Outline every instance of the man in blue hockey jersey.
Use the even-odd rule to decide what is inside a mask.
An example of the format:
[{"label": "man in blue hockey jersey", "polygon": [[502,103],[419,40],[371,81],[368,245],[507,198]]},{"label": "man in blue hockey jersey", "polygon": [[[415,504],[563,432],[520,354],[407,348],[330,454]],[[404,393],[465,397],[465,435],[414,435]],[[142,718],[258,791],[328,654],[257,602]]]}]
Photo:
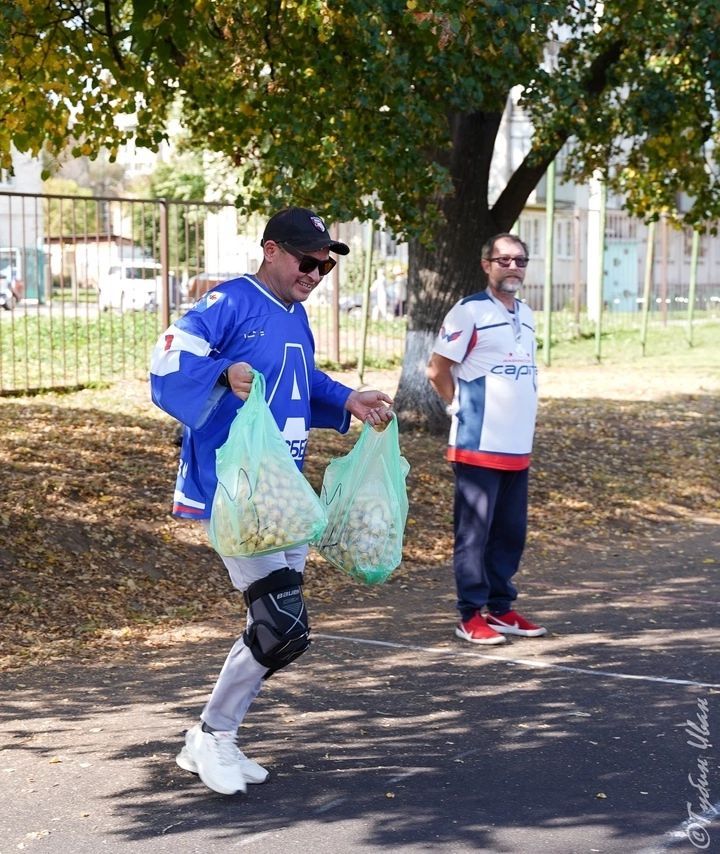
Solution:
[{"label": "man in blue hockey jersey", "polygon": [[[392,399],[380,391],[353,391],[314,367],[314,341],[303,303],[336,262],[329,253],[348,255],[348,245],[332,239],[322,218],[309,209],[294,207],[280,211],[267,222],[262,239],[263,260],[257,273],[228,281],[207,292],[192,308],[161,335],[153,351],[150,375],[152,398],[156,404],[185,425],[173,506],[174,515],[202,520],[207,526],[216,485],[215,452],[225,441],[235,415],[249,395],[254,369],[265,375],[267,402],[298,467],[302,467],[310,427],[325,427],[347,432],[351,415],[375,425],[390,420]],[[288,664],[307,649],[309,628],[301,589],[307,545],[253,558],[223,558],[234,587],[243,592],[248,606],[248,627],[232,647],[198,723],[189,730],[176,762],[184,769],[198,774],[205,785],[221,794],[233,794],[267,778],[268,771],[242,753],[237,744],[237,729],[267,676]]]}]

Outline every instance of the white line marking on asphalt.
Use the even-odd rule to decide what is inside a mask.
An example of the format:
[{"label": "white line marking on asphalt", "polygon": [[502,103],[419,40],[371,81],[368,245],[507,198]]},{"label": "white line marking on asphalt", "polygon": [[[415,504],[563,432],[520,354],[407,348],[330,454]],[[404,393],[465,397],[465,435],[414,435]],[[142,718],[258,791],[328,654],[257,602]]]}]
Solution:
[{"label": "white line marking on asphalt", "polygon": [[[420,774],[432,772],[435,769],[428,767],[416,767],[407,770],[388,779],[387,783],[391,785]],[[487,748],[485,746],[464,751],[449,758],[453,762],[463,761],[467,757],[487,752]]]},{"label": "white line marking on asphalt", "polygon": [[539,669],[553,669],[572,673],[621,679],[708,688],[720,688],[720,683],[710,683],[655,676],[648,676],[603,670],[562,665],[537,659],[518,659],[487,655],[478,652],[445,648],[424,647],[416,645],[396,643],[349,636],[313,632],[313,637],[318,638],[356,643],[387,648],[420,652],[451,657],[464,656],[474,658],[480,658],[499,663],[519,665]]},{"label": "white line marking on asphalt", "polygon": [[655,845],[641,850],[638,854],[659,854],[673,848],[683,845],[689,841],[696,849],[705,850],[710,850],[711,839],[709,828],[712,822],[720,816],[720,801],[703,813],[693,818],[688,818],[672,829],[664,834],[661,840]]},{"label": "white line marking on asphalt", "polygon": [[345,802],[346,798],[342,797],[330,801],[318,807],[314,810],[314,814],[318,815],[324,813]]},{"label": "white line marking on asphalt", "polygon": [[401,781],[422,773],[426,773],[432,770],[428,768],[413,768],[407,770],[388,779],[387,783],[390,785],[395,784]]},{"label": "white line marking on asphalt", "polygon": [[233,843],[233,847],[243,847],[247,845],[251,845],[265,838],[273,833],[278,836],[278,831],[264,831],[255,833],[238,841]]}]

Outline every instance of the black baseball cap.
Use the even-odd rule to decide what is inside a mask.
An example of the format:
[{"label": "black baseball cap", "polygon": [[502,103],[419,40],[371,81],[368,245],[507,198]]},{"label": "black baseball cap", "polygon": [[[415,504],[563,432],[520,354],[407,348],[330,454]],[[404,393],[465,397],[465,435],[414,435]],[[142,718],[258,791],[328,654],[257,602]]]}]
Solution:
[{"label": "black baseball cap", "polygon": [[271,240],[277,243],[286,243],[298,249],[308,251],[315,251],[326,248],[335,253],[345,255],[349,254],[349,248],[346,244],[333,240],[330,235],[323,219],[311,210],[299,207],[291,207],[282,210],[273,215],[266,225],[261,242],[263,246],[266,240]]}]

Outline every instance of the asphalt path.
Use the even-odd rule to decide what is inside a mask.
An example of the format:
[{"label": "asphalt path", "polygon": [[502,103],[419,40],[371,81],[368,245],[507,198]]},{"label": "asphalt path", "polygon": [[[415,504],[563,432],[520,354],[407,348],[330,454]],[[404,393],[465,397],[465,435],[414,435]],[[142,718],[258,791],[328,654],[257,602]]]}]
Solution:
[{"label": "asphalt path", "polygon": [[546,639],[519,639],[498,648],[474,647],[453,636],[454,614],[449,568],[437,567],[417,581],[392,579],[369,596],[353,588],[333,605],[311,605],[315,642],[302,660],[269,680],[242,727],[246,752],[273,770],[269,782],[232,798],[214,794],[173,762],[185,728],[194,722],[236,629],[227,617],[160,635],[144,645],[129,644],[123,655],[14,671],[0,675],[0,854],[20,851],[73,853],[249,851],[259,854],[336,854],[340,852],[464,852],[649,854],[720,850],[720,577],[720,536],[716,522],[670,527],[651,545],[592,553],[578,545],[562,564],[540,576],[528,571],[520,579],[523,609],[551,627]]}]

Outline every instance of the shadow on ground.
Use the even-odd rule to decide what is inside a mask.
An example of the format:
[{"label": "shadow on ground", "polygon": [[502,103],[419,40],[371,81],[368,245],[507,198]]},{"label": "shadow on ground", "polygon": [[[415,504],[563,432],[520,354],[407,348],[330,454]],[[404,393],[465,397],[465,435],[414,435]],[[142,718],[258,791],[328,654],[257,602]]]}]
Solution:
[{"label": "shadow on ground", "polygon": [[[686,804],[698,795],[688,783],[688,774],[697,773],[697,749],[688,744],[685,723],[697,717],[698,701],[711,700],[711,730],[719,728],[717,688],[681,682],[717,683],[716,649],[720,636],[718,581],[713,564],[704,563],[717,529],[700,526],[683,541],[683,554],[660,542],[645,554],[619,554],[607,563],[557,568],[551,578],[525,577],[524,600],[553,629],[549,638],[516,641],[494,650],[472,648],[452,636],[453,602],[446,584],[446,566],[427,573],[422,590],[387,586],[375,605],[347,598],[314,608],[315,640],[310,652],[295,666],[269,680],[243,728],[248,753],[273,768],[271,780],[242,797],[215,796],[172,762],[185,726],[193,721],[224,655],[234,626],[227,619],[209,623],[189,641],[127,649],[125,661],[54,665],[42,671],[5,674],[1,718],[4,762],[11,761],[19,808],[15,823],[46,814],[55,842],[71,846],[57,850],[93,851],[101,839],[120,850],[153,839],[153,851],[199,851],[216,846],[247,845],[253,850],[369,850],[601,851],[637,851],[687,818]],[[711,771],[717,788],[717,753]]]}]

